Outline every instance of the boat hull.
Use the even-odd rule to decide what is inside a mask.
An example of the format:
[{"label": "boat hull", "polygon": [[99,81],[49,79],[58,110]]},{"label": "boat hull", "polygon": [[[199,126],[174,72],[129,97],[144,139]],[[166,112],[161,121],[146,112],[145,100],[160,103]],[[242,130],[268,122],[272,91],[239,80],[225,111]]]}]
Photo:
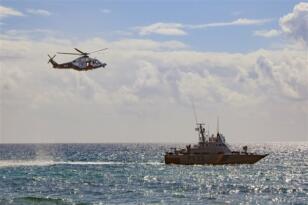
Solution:
[{"label": "boat hull", "polygon": [[192,155],[188,154],[186,155],[166,154],[165,157],[165,163],[168,164],[175,164],[192,165],[196,164],[200,165],[209,164],[215,165],[234,164],[253,164],[257,162],[263,158],[267,156],[268,155],[248,154],[232,154],[228,155],[222,154],[216,154]]}]

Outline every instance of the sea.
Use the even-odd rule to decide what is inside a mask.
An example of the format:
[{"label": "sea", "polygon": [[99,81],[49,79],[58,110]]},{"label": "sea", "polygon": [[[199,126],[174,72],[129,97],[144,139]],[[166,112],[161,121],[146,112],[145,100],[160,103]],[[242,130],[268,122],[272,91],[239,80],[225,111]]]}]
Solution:
[{"label": "sea", "polygon": [[[259,153],[269,153],[267,157],[252,165],[168,165],[164,164],[164,153],[171,147],[180,147],[186,145],[176,144],[4,144],[0,145],[0,205],[16,205],[57,205],[142,204],[259,204],[308,204],[308,141],[299,143],[278,143],[248,144],[248,151]],[[232,149],[240,149],[244,144],[231,144]]]}]

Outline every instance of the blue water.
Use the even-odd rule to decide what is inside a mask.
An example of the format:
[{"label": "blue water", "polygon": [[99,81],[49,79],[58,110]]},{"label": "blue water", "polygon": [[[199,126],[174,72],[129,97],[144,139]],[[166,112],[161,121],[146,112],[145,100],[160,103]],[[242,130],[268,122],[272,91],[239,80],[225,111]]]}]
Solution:
[{"label": "blue water", "polygon": [[[0,204],[114,204],[308,204],[308,142],[288,144],[284,143],[254,144],[249,145],[250,151],[261,153],[269,153],[270,155],[253,165],[203,166],[165,165],[163,161],[164,152],[172,145],[148,144],[64,144],[42,145],[0,145]],[[235,150],[243,145],[233,144]]]}]

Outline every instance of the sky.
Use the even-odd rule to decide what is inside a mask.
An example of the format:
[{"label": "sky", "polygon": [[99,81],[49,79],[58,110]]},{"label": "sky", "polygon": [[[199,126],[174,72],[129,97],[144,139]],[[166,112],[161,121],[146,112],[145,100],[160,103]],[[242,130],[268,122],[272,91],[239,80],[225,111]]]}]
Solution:
[{"label": "sky", "polygon": [[[195,122],[192,103],[195,105],[198,122],[206,122],[211,132],[216,132],[216,120],[219,115],[220,130],[226,137],[227,142],[273,142],[308,141],[308,3],[303,1],[282,0],[220,1],[188,1],[184,0],[152,1],[84,1],[78,0],[62,1],[56,0],[30,1],[1,0],[0,6],[0,143],[188,143],[197,142],[197,136],[194,130]],[[47,54],[53,55],[57,52],[73,52],[73,48],[89,51],[108,48],[106,52],[96,53],[92,56],[108,64],[105,68],[84,72],[69,70],[56,70],[49,64]],[[57,55],[54,60],[60,63],[72,60],[74,56]]]}]

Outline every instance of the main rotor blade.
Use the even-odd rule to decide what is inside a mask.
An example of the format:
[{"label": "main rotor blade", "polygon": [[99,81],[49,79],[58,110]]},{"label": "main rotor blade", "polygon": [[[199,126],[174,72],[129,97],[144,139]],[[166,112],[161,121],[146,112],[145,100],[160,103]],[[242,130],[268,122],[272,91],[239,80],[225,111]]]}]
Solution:
[{"label": "main rotor blade", "polygon": [[90,52],[87,54],[90,54],[101,51],[106,50],[109,48],[105,48],[103,49],[102,49]]},{"label": "main rotor blade", "polygon": [[74,48],[75,50],[84,55],[87,55],[89,53],[83,52],[80,50],[76,48]]},{"label": "main rotor blade", "polygon": [[80,55],[82,54],[76,53],[67,53],[61,52],[57,52],[58,54],[62,54],[75,55]]}]

